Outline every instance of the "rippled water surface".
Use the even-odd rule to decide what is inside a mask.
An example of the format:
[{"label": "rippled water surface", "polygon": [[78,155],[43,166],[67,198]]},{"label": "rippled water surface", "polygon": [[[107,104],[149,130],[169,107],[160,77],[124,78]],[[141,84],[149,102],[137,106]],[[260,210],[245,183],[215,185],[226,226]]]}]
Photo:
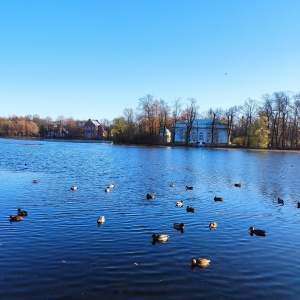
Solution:
[{"label": "rippled water surface", "polygon": [[[0,139],[0,201],[1,205],[0,222],[0,299],[232,299],[296,299],[300,292],[300,211],[296,204],[300,201],[299,186],[299,153],[210,149],[153,148],[118,146],[105,143],[81,143],[34,141],[20,141]],[[210,267],[190,269],[191,258],[205,257],[211,260]],[[19,207],[27,211],[29,215],[20,222],[9,222],[9,216],[17,213]],[[152,243],[151,237],[153,233],[164,233],[170,236],[166,243]],[[266,237],[249,235],[250,226],[268,231]],[[174,229],[174,222],[185,223],[185,229],[183,233]],[[109,183],[115,183],[115,188],[108,193],[103,191]],[[98,227],[97,220],[100,215],[105,215],[106,222]],[[209,230],[208,225],[214,221],[218,223],[217,230]],[[156,193],[156,199],[146,200],[146,193]],[[195,207],[195,213],[186,213],[186,205]],[[181,200],[185,203],[182,208],[175,208],[176,202]],[[214,202],[214,196],[223,197],[224,202]],[[277,203],[277,197],[285,199],[284,206]],[[72,185],[79,186],[76,191],[69,190]],[[233,184],[242,182],[242,188],[237,188]],[[193,190],[186,190],[185,186],[193,186]],[[31,183],[35,179],[39,180],[38,184]]]}]

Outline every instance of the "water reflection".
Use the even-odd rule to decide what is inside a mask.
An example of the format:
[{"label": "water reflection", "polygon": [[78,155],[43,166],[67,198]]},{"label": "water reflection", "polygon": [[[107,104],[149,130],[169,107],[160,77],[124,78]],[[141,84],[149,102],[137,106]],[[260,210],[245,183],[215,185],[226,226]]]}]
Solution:
[{"label": "water reflection", "polygon": [[[0,140],[1,153],[0,166],[1,193],[0,282],[1,296],[5,299],[61,299],[68,298],[81,299],[120,298],[129,299],[152,298],[192,299],[207,298],[214,299],[255,298],[276,299],[295,299],[300,291],[300,268],[298,263],[300,242],[300,198],[298,190],[298,153],[265,152],[230,150],[131,147],[97,143],[41,142]],[[191,272],[190,260],[200,256],[214,262],[197,272]],[[22,222],[10,222],[9,216],[16,214],[19,207],[29,212]],[[151,238],[153,233],[162,233],[170,237],[164,241]],[[194,214],[174,206],[182,201],[186,207],[194,208]],[[258,229],[267,231],[267,237],[255,237]],[[100,215],[105,217],[105,224],[95,226]],[[112,181],[115,185],[108,194],[103,192]],[[147,193],[156,195],[155,201],[144,199]],[[213,222],[219,224],[216,231],[208,225]],[[225,198],[223,202],[213,201],[214,197]],[[74,192],[69,189],[73,185],[79,188]],[[240,189],[234,185],[239,182],[243,183]],[[284,199],[284,205],[278,202],[278,198]],[[34,180],[39,180],[38,184],[32,184]],[[32,148],[26,145],[39,145]],[[187,186],[194,189],[186,190]]]}]

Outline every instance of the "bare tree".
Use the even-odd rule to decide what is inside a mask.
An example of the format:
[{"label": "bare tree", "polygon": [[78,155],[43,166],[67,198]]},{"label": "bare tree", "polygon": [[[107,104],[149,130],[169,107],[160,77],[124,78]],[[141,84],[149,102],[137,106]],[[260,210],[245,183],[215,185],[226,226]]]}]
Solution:
[{"label": "bare tree", "polygon": [[209,115],[212,120],[212,133],[211,131],[212,137],[212,143],[217,143],[216,136],[217,136],[215,130],[215,122],[222,114],[222,109],[220,108],[214,109],[210,108],[208,112]]},{"label": "bare tree", "polygon": [[123,112],[125,120],[126,120],[127,124],[127,131],[126,129],[127,135],[127,141],[134,141],[135,135],[136,127],[134,119],[135,119],[135,114],[133,109],[131,108],[125,108]]},{"label": "bare tree", "polygon": [[298,147],[298,142],[299,144],[298,138],[299,140],[298,133],[299,129],[300,111],[300,93],[298,93],[293,95],[294,102],[292,106],[291,107],[292,117],[291,115],[292,122],[291,127],[290,142],[292,149],[293,147],[294,144],[297,149]]},{"label": "bare tree", "polygon": [[71,117],[70,117],[65,120],[65,127],[67,131],[67,134],[68,138],[72,138],[76,136],[77,130],[77,124],[73,118]]},{"label": "bare tree", "polygon": [[158,113],[159,133],[162,129],[163,131],[163,138],[165,134],[166,125],[167,127],[169,113],[170,109],[165,100],[160,99],[159,103],[158,112]]},{"label": "bare tree", "polygon": [[230,139],[232,135],[234,123],[235,119],[237,115],[237,114],[241,108],[237,106],[233,106],[226,110],[225,113],[227,119],[228,129],[227,137],[228,143],[230,143]]},{"label": "bare tree", "polygon": [[197,102],[195,98],[189,98],[188,101],[187,107],[185,111],[186,123],[187,128],[186,133],[186,145],[188,145],[190,141],[190,135],[194,121],[196,118],[198,110]]},{"label": "bare tree", "polygon": [[176,97],[173,103],[173,109],[172,113],[173,121],[173,127],[172,142],[175,142],[175,135],[176,125],[178,121],[179,121],[182,114],[182,104],[181,99],[180,97]]},{"label": "bare tree", "polygon": [[148,142],[153,142],[155,127],[154,129],[155,122],[154,107],[154,103],[153,96],[148,94],[146,96],[139,99],[139,109],[141,112],[142,121],[141,124],[143,124],[144,130],[144,134],[149,134],[149,138]]},{"label": "bare tree", "polygon": [[62,115],[59,115],[56,120],[56,122],[62,124],[64,126],[66,122],[66,118]]},{"label": "bare tree", "polygon": [[274,95],[275,108],[278,113],[278,120],[277,124],[278,124],[276,131],[277,143],[277,147],[284,148],[285,148],[286,132],[286,122],[288,118],[290,102],[290,97],[288,93],[286,92],[276,92],[272,95]]},{"label": "bare tree", "polygon": [[247,142],[247,147],[249,147],[251,142],[251,140],[250,142],[251,137],[248,130],[249,125],[251,125],[254,120],[254,118],[257,118],[258,116],[258,106],[257,101],[249,98],[247,101],[246,100],[243,107],[244,119],[244,134],[245,138],[244,143],[245,146]]}]

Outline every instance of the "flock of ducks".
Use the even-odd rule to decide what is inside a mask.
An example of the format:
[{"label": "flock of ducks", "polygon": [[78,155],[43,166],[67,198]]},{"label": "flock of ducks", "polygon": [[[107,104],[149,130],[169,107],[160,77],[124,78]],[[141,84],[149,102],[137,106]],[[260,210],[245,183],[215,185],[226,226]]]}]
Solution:
[{"label": "flock of ducks", "polygon": [[[106,187],[104,191],[107,193],[109,193],[111,189],[115,188],[115,184],[113,183],[111,184],[110,184]],[[99,216],[97,220],[98,225],[100,225],[104,223],[105,221],[105,216]],[[77,186],[71,186],[71,190],[75,191],[76,189],[77,191]]]},{"label": "flock of ducks", "polygon": [[[190,263],[192,269],[196,267],[203,268],[207,268],[210,264],[210,260],[205,258],[196,258],[198,259],[193,258]],[[14,221],[18,222],[24,220],[23,216],[28,216],[28,212],[18,207],[17,215],[10,215],[10,222],[14,222]],[[169,240],[169,235],[165,234],[152,234],[152,244],[155,244],[157,242],[161,243],[165,243]],[[267,231],[259,229],[254,229],[254,227],[250,227],[249,232],[251,236],[255,235],[264,237],[267,236]],[[179,231],[183,232],[185,227],[184,223],[174,223],[174,228]],[[100,215],[97,221],[98,225],[102,225],[105,221],[105,217]],[[109,184],[105,189],[106,194],[111,191],[109,190],[115,188],[115,184]],[[212,230],[217,228],[217,222],[211,222],[208,227]],[[146,199],[155,199],[157,195],[146,193]],[[182,200],[178,202],[177,201],[175,207],[179,208],[183,207],[184,203]],[[187,206],[185,211],[194,213],[195,211],[194,207]],[[215,202],[219,201],[223,201],[223,198],[215,196],[214,199]],[[284,205],[284,200],[278,197],[278,204]],[[240,188],[242,187],[242,183],[237,183],[233,185]],[[76,191],[78,187],[73,185],[71,188],[72,191]],[[193,186],[186,186],[186,190],[193,190]],[[35,179],[31,183],[37,183],[40,181]],[[298,202],[296,207],[300,208],[300,202]],[[174,183],[170,183],[170,187],[174,187]]]},{"label": "flock of ducks", "polygon": [[[24,219],[23,217],[28,215],[27,211],[23,210],[20,209],[22,208],[18,208],[17,215],[10,215],[9,220],[10,218],[10,222],[16,222],[23,221]],[[103,216],[99,216],[99,217],[97,220],[98,225],[100,225],[104,223],[105,221],[105,217]],[[115,187],[115,184],[109,184],[105,190],[105,192],[109,192],[110,190],[111,189]],[[76,191],[78,187],[74,185],[72,185],[70,189],[73,191]],[[36,179],[31,182],[33,183],[37,183],[40,181]]]},{"label": "flock of ducks", "polygon": [[[192,269],[196,268],[194,267],[204,268],[208,267],[210,263],[210,260],[205,258],[196,258],[198,259],[193,258],[190,263],[191,270]],[[165,243],[169,240],[169,235],[165,234],[152,234],[152,242],[153,246],[157,242],[161,243]],[[174,228],[182,233],[184,232],[185,224],[183,223],[174,223]],[[217,227],[217,222],[211,222],[208,226],[210,230],[218,228]],[[175,207],[179,208],[183,207],[184,203],[183,199],[180,201],[176,202]],[[185,211],[193,213],[195,212],[195,208],[188,206],[187,206]],[[155,199],[156,197],[155,195],[151,194],[147,194],[145,199]],[[185,190],[193,190],[193,186],[186,186]],[[215,201],[223,201],[223,198],[217,197],[214,198]],[[174,183],[170,183],[170,187],[174,188]]]},{"label": "flock of ducks", "polygon": [[[193,258],[190,263],[191,270],[197,267],[201,268],[205,268],[209,266],[211,261],[212,260],[210,260],[206,258]],[[165,234],[153,234],[152,237],[152,244],[155,244],[157,242],[161,243],[165,243],[169,240],[169,235]],[[265,230],[258,229],[254,229],[254,227],[250,227],[249,229],[249,233],[252,237],[253,235],[262,236],[267,236],[267,234]],[[174,223],[174,228],[179,231],[184,232],[185,224],[183,223]],[[218,225],[217,222],[211,222],[208,226],[210,230],[212,230],[216,229]],[[182,200],[177,202],[176,203],[175,207],[178,208],[183,207],[184,202]],[[194,207],[187,206],[185,211],[194,213],[195,211]],[[220,201],[220,202],[224,200],[222,197],[215,196],[214,199],[215,202]],[[146,196],[147,199],[154,199],[156,195],[152,195],[148,194]],[[233,186],[240,188],[242,187],[242,183],[237,183]],[[284,204],[284,200],[279,198],[278,199],[278,203],[280,204]],[[189,186],[186,186],[186,190],[193,190],[193,187]],[[170,183],[170,187],[174,187],[174,183]],[[298,202],[298,208],[300,208],[300,202]]]}]

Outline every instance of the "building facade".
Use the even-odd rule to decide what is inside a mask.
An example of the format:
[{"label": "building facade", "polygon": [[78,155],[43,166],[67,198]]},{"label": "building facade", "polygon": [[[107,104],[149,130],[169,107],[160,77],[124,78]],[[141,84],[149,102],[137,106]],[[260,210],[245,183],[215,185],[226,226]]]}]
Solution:
[{"label": "building facade", "polygon": [[57,123],[53,129],[49,131],[47,137],[52,138],[67,138],[69,133],[68,132],[64,127],[61,121]]},{"label": "building facade", "polygon": [[[228,125],[223,123],[218,120],[212,121],[214,120],[195,119],[193,123],[192,128],[190,132],[190,139],[189,144],[197,144],[200,146],[207,144],[228,144]],[[187,131],[188,121],[184,122],[178,122],[174,128],[174,132],[175,136],[174,141],[177,142],[186,142]]]},{"label": "building facade", "polygon": [[89,119],[84,125],[84,137],[87,139],[102,139],[107,137],[107,133],[103,128],[102,124],[97,120],[93,120]]},{"label": "building facade", "polygon": [[165,127],[161,130],[160,131],[160,142],[169,143],[171,142],[171,134],[170,130]]}]

